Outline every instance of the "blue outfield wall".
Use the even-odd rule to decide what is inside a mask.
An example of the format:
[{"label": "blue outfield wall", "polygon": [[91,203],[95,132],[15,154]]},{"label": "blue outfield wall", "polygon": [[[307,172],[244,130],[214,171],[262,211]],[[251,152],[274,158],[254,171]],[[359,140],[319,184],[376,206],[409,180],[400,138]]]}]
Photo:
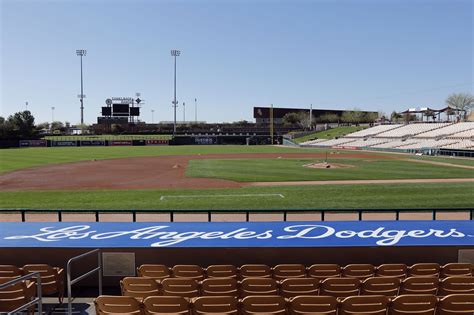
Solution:
[{"label": "blue outfield wall", "polygon": [[98,222],[90,223],[39,222],[29,223],[0,223],[0,248],[31,248],[35,247],[52,248],[139,248],[162,247],[173,248],[182,247],[215,248],[280,247],[284,248],[299,247],[376,247],[419,246],[474,246],[474,223],[470,221],[347,221],[343,222],[245,222],[161,223],[139,223],[135,222],[125,223]]}]

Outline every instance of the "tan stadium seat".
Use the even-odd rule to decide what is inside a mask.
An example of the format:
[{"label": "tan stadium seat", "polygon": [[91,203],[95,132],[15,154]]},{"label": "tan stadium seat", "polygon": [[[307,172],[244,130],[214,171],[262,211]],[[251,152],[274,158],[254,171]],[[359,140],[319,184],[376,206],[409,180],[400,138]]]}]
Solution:
[{"label": "tan stadium seat", "polygon": [[172,271],[173,277],[180,278],[186,278],[193,279],[197,281],[202,281],[205,277],[204,269],[199,266],[195,265],[175,265],[172,269]]},{"label": "tan stadium seat", "polygon": [[136,299],[132,297],[126,296],[98,296],[94,301],[96,311],[96,315],[104,315],[131,314],[135,315],[142,314],[142,311],[140,306],[140,302]]},{"label": "tan stadium seat", "polygon": [[345,277],[357,278],[361,280],[376,276],[375,275],[375,268],[373,265],[369,264],[349,264],[342,269],[342,276]]},{"label": "tan stadium seat", "polygon": [[436,263],[418,263],[420,264],[415,264],[411,266],[408,268],[409,274],[409,276],[418,276],[439,277],[440,269],[440,265]]},{"label": "tan stadium seat", "polygon": [[379,277],[395,277],[400,278],[402,279],[407,277],[407,269],[408,269],[407,265],[403,264],[381,264],[383,265],[379,265],[376,269],[376,276]]},{"label": "tan stadium seat", "polygon": [[212,314],[227,315],[238,315],[238,301],[237,297],[231,296],[206,296],[196,298],[193,302],[193,314],[198,315],[208,315]]},{"label": "tan stadium seat", "polygon": [[439,278],[435,277],[410,277],[403,280],[400,286],[399,295],[406,294],[431,294],[436,295],[438,290],[439,282]]},{"label": "tan stadium seat", "polygon": [[21,276],[22,274],[22,270],[19,268],[13,265],[0,265],[0,277],[14,277]]},{"label": "tan stadium seat", "polygon": [[169,268],[165,265],[155,264],[144,264],[137,268],[137,272],[138,276],[142,277],[146,277],[153,278],[159,280],[165,279],[166,278],[171,277],[171,272]]},{"label": "tan stadium seat", "polygon": [[[31,282],[23,281],[2,289],[0,289],[0,312],[7,312],[12,311],[23,305],[27,303],[33,299],[36,286]],[[0,284],[3,284],[17,278],[17,275],[12,277],[0,277]],[[33,312],[31,308],[30,313]]]},{"label": "tan stadium seat", "polygon": [[214,278],[218,277],[229,278],[237,278],[238,274],[238,269],[233,265],[211,265],[206,268],[206,274],[208,278]]},{"label": "tan stadium seat", "polygon": [[253,295],[279,295],[278,288],[278,284],[276,280],[272,278],[246,278],[242,280],[240,288],[240,295],[243,297]]},{"label": "tan stadium seat", "polygon": [[438,299],[433,295],[400,295],[392,300],[390,305],[388,315],[434,315]]},{"label": "tan stadium seat", "polygon": [[474,294],[452,294],[454,295],[449,295],[441,299],[438,304],[437,311],[437,315],[470,315],[474,314]]},{"label": "tan stadium seat", "polygon": [[272,276],[271,269],[269,266],[262,264],[246,264],[244,265],[243,265],[239,268],[240,276],[242,279],[251,277],[268,278]]},{"label": "tan stadium seat", "polygon": [[300,264],[279,264],[272,268],[273,273],[273,277],[277,280],[281,280],[289,278],[302,278],[306,276],[306,268],[304,265]]},{"label": "tan stadium seat", "polygon": [[468,276],[456,276],[452,277],[444,278],[440,283],[438,292],[438,296],[445,296],[453,294],[474,294],[474,277]]},{"label": "tan stadium seat", "polygon": [[341,270],[342,270],[340,266],[336,264],[312,264],[307,270],[308,276],[311,277],[321,280],[328,278],[340,277],[341,275]]},{"label": "tan stadium seat", "polygon": [[289,314],[292,315],[337,315],[338,302],[336,297],[330,296],[298,296],[290,299]]},{"label": "tan stadium seat", "polygon": [[472,276],[473,270],[473,265],[469,263],[448,263],[441,267],[440,277],[446,278],[444,277],[459,276]]},{"label": "tan stadium seat", "polygon": [[242,314],[247,315],[266,315],[270,314],[275,315],[286,315],[286,301],[283,297],[279,296],[246,296],[242,301]]},{"label": "tan stadium seat", "polygon": [[166,278],[161,282],[163,295],[170,296],[178,296],[182,297],[191,298],[199,296],[199,289],[197,281],[193,279],[185,278]]},{"label": "tan stadium seat", "polygon": [[[26,265],[22,268],[25,275],[30,273],[39,272],[41,279],[41,289],[43,295],[51,295],[58,294],[58,298],[60,303],[62,303],[64,294],[64,269],[50,266],[45,264],[29,264],[31,265]],[[36,282],[34,278],[30,281]]]},{"label": "tan stadium seat", "polygon": [[147,297],[160,295],[160,292],[158,284],[153,278],[139,277],[126,277],[120,281],[121,290],[123,296],[131,296],[136,298],[142,300]]},{"label": "tan stadium seat", "polygon": [[389,301],[389,297],[382,295],[374,295],[370,296],[369,295],[365,296],[353,296],[345,298],[341,303],[340,309],[338,315],[353,315],[355,314],[360,315],[386,315],[387,310]]},{"label": "tan stadium seat", "polygon": [[190,304],[188,300],[183,297],[171,296],[151,296],[153,297],[148,297],[143,301],[144,311],[144,315],[190,315]]},{"label": "tan stadium seat", "polygon": [[361,295],[382,295],[390,297],[394,297],[398,295],[399,290],[401,281],[400,278],[394,277],[374,277],[366,279],[362,282],[361,287]]},{"label": "tan stadium seat", "polygon": [[237,297],[239,295],[238,286],[238,281],[234,278],[207,278],[201,282],[201,295],[206,296],[233,296]]},{"label": "tan stadium seat", "polygon": [[290,298],[303,295],[318,295],[320,282],[317,278],[290,278],[282,281],[280,287],[280,294],[286,298]]},{"label": "tan stadium seat", "polygon": [[320,291],[320,295],[326,295],[338,297],[345,297],[357,295],[359,294],[360,280],[356,278],[327,278],[321,282]]}]

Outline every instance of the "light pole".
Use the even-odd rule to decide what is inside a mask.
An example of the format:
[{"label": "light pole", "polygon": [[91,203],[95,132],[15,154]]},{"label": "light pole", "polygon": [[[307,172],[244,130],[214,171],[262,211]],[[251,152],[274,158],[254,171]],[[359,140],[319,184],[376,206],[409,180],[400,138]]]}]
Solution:
[{"label": "light pole", "polygon": [[197,98],[195,98],[195,122],[197,125]]},{"label": "light pole", "polygon": [[152,109],[151,111],[152,115],[152,125],[154,122],[154,111],[156,110]]},{"label": "light pole", "polygon": [[187,122],[186,121],[185,116],[185,102],[183,102],[183,123]]},{"label": "light pole", "polygon": [[52,113],[52,124],[54,121],[54,113],[55,107],[53,106],[51,107]]},{"label": "light pole", "polygon": [[83,104],[83,100],[84,96],[83,91],[83,66],[82,68],[83,62],[82,60],[84,55],[85,57],[87,52],[88,51],[81,49],[77,50],[76,51],[76,55],[80,56],[80,64],[81,82],[81,92],[79,96],[80,98],[81,108],[80,106],[81,112],[81,125],[84,123],[83,110],[84,109]]},{"label": "light pole", "polygon": [[26,112],[28,109],[28,101],[25,102],[25,106],[26,110],[25,108]]},{"label": "light pole", "polygon": [[177,107],[176,92],[176,57],[180,55],[180,51],[178,50],[171,50],[171,56],[175,57],[174,58],[174,99],[173,103],[174,111],[174,123],[173,134],[177,133],[176,132],[176,111]]}]

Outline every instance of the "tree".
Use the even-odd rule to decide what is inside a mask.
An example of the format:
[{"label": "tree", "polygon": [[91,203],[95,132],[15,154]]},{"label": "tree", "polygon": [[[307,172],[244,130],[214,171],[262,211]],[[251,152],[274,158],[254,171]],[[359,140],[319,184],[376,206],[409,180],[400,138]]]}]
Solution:
[{"label": "tree", "polygon": [[18,138],[22,138],[26,139],[34,137],[36,134],[36,129],[34,123],[34,117],[30,111],[26,110],[25,111],[16,113],[8,118],[8,121],[11,126],[14,136],[15,134]]},{"label": "tree", "polygon": [[327,113],[322,115],[321,115],[318,120],[323,123],[334,123],[339,122],[340,119],[338,115],[333,113]]},{"label": "tree", "polygon": [[341,117],[341,120],[342,122],[351,124],[355,122],[355,118],[354,113],[353,111],[344,111]]},{"label": "tree", "polygon": [[450,107],[454,108],[457,112],[458,116],[462,111],[464,117],[470,109],[474,107],[474,96],[470,94],[466,93],[454,93],[456,94],[451,94],[446,100],[446,104]]},{"label": "tree", "polygon": [[298,114],[294,112],[290,112],[290,113],[285,114],[282,119],[284,124],[287,125],[295,125],[299,123],[300,119],[299,115]]},{"label": "tree", "polygon": [[65,130],[64,124],[61,122],[59,121],[55,121],[51,123],[51,130],[52,132],[57,131],[61,132]]},{"label": "tree", "polygon": [[404,117],[399,113],[398,113],[395,111],[394,110],[391,114],[390,119],[393,122],[397,122],[402,118]]}]

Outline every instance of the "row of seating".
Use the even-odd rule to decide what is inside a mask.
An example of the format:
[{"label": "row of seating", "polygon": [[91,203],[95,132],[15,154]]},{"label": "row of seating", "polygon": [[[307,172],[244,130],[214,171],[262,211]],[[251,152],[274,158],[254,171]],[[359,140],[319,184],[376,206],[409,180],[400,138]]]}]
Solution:
[{"label": "row of seating", "polygon": [[265,314],[280,315],[301,315],[305,314],[320,315],[410,315],[458,315],[474,313],[474,294],[461,295],[450,295],[440,299],[433,295],[402,295],[392,299],[380,295],[347,297],[341,300],[330,296],[299,296],[289,299],[279,296],[248,296],[241,300],[230,296],[199,297],[190,301],[180,297],[163,296],[149,297],[141,302],[132,297],[122,296],[100,296],[94,301],[97,315],[124,314],[149,315],[170,314],[189,315],[221,314],[232,315],[261,315]]},{"label": "row of seating", "polygon": [[370,264],[350,264],[343,267],[337,264],[314,264],[308,267],[301,264],[281,264],[277,265],[272,268],[267,265],[261,264],[246,264],[239,267],[232,265],[212,265],[205,268],[195,265],[176,265],[170,269],[167,265],[155,264],[144,264],[137,268],[138,275],[144,277],[152,277],[158,279],[163,279],[171,277],[182,278],[191,278],[200,281],[205,278],[222,277],[242,278],[253,277],[272,277],[278,280],[289,278],[310,277],[321,279],[332,277],[347,277],[363,279],[376,276],[384,276],[404,278],[411,276],[450,277],[451,276],[472,276],[473,272],[473,264],[465,263],[449,263],[442,266],[436,263],[419,263],[409,266],[402,264],[384,264],[379,266],[375,266]]},{"label": "row of seating", "polygon": [[238,297],[243,297],[253,295],[281,295],[288,298],[301,295],[325,295],[339,297],[359,295],[384,295],[390,297],[406,294],[429,294],[443,296],[454,294],[474,294],[474,277],[466,276],[458,276],[441,279],[434,277],[411,277],[403,279],[392,277],[376,277],[368,278],[363,281],[356,278],[328,278],[322,281],[315,278],[289,278],[280,282],[272,278],[246,278],[239,282],[234,278],[208,278],[199,282],[193,279],[185,278],[166,278],[159,282],[152,278],[138,277],[126,277],[120,281],[122,295],[143,299],[150,296],[179,296],[187,298],[194,298],[198,296],[220,296],[224,295]]}]

